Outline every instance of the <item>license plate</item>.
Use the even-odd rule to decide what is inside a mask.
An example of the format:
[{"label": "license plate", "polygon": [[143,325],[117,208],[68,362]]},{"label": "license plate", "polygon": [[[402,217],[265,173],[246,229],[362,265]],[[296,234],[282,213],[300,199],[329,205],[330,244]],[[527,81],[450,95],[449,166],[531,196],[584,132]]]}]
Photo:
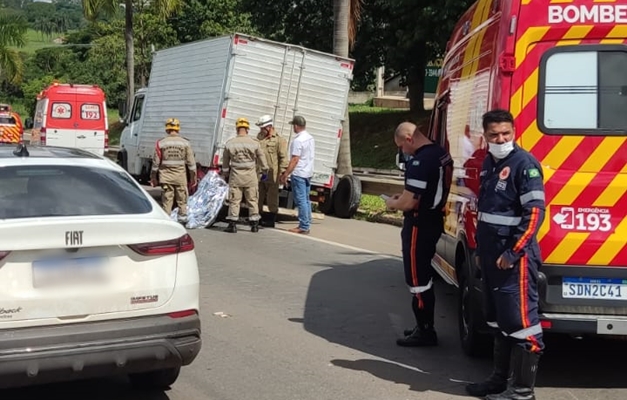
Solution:
[{"label": "license plate", "polygon": [[627,280],[617,279],[563,278],[563,282],[562,286],[563,292],[563,298],[584,299],[615,300],[627,300]]},{"label": "license plate", "polygon": [[74,286],[88,284],[102,284],[107,282],[108,277],[106,267],[106,257],[88,257],[86,258],[57,259],[38,260],[32,263],[33,271],[33,286],[36,288],[47,287]]}]

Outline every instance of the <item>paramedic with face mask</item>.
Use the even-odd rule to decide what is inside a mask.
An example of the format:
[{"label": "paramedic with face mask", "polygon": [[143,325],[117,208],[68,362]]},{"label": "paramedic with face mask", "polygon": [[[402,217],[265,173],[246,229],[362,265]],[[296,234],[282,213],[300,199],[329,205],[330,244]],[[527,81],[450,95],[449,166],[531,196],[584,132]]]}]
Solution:
[{"label": "paramedic with face mask", "polygon": [[483,289],[487,324],[494,329],[494,369],[492,375],[484,382],[471,384],[466,387],[468,394],[492,400],[535,400],[534,387],[539,358],[544,349],[542,330],[538,312],[538,270],[542,263],[540,250],[536,236],[545,216],[545,195],[541,165],[532,155],[515,144],[514,118],[510,112],[503,110],[492,110],[483,115],[483,129],[489,152],[484,161],[480,175],[480,188],[478,202],[478,218],[476,235],[477,249],[477,265],[482,270]]}]

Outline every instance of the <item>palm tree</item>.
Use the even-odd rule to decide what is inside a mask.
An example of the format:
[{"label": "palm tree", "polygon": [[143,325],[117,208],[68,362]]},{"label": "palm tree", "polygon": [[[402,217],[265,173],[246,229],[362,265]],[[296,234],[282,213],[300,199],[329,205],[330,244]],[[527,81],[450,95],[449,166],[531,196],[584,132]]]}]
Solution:
[{"label": "palm tree", "polygon": [[0,17],[0,72],[6,79],[12,83],[17,83],[21,80],[24,69],[23,62],[17,50],[9,47],[10,46],[23,47],[27,42],[26,36],[28,25],[26,21],[22,16],[1,14]]},{"label": "palm tree", "polygon": [[[133,100],[135,79],[134,60],[133,7],[133,0],[124,0],[123,4],[119,3],[120,0],[82,0],[83,12],[85,16],[88,20],[95,21],[100,15],[115,16],[118,12],[121,6],[125,8],[125,33],[126,55],[127,79],[127,110],[129,110]],[[183,0],[137,0],[142,2],[142,5],[151,5],[160,17],[164,19],[180,8],[183,4]]]},{"label": "palm tree", "polygon": [[[361,9],[363,0],[334,0],[334,24],[333,53],[341,57],[349,57],[349,50],[353,47],[355,40],[357,31],[357,27],[361,14]],[[350,128],[348,106],[342,126],[343,132],[340,143],[337,173],[341,175],[348,175],[352,174],[352,165],[350,145]]]}]

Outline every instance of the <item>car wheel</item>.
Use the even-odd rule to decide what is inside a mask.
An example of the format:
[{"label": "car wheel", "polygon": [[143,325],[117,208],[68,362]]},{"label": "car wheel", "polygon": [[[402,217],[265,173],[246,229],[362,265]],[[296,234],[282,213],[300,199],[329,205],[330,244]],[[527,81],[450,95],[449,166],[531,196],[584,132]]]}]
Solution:
[{"label": "car wheel", "polygon": [[476,296],[473,296],[473,289],[467,274],[468,269],[465,261],[460,276],[459,285],[458,308],[458,318],[459,336],[464,353],[472,357],[480,357],[489,354],[489,347],[491,344],[490,336],[481,333],[479,330],[481,322],[477,316],[482,306],[475,300]]},{"label": "car wheel", "polygon": [[146,389],[166,389],[172,385],[177,379],[180,372],[180,367],[151,371],[142,373],[128,375],[132,385],[137,388]]}]

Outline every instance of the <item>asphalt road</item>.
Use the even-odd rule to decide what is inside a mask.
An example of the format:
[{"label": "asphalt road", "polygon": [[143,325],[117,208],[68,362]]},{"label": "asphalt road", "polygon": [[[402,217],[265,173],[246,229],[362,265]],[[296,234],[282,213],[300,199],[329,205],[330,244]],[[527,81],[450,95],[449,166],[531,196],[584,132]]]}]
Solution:
[{"label": "asphalt road", "polygon": [[[490,359],[471,359],[464,356],[458,343],[454,290],[440,282],[437,292],[437,327],[441,344],[438,348],[420,349],[398,348],[394,342],[404,329],[413,325],[398,252],[398,228],[357,221],[327,220],[315,222],[312,237],[302,237],[272,229],[253,234],[242,229],[236,236],[213,229],[192,231],[201,265],[203,334],[204,346],[200,356],[192,365],[184,368],[178,381],[167,392],[145,393],[132,391],[123,377],[0,392],[0,397],[8,399],[61,399],[234,400],[358,400],[453,399],[464,398],[463,381],[481,379],[490,372]],[[541,360],[537,391],[538,399],[625,399],[627,395],[623,355],[627,349],[625,342],[593,342],[554,338],[548,342],[548,354]],[[367,247],[367,252],[355,247]]]}]

